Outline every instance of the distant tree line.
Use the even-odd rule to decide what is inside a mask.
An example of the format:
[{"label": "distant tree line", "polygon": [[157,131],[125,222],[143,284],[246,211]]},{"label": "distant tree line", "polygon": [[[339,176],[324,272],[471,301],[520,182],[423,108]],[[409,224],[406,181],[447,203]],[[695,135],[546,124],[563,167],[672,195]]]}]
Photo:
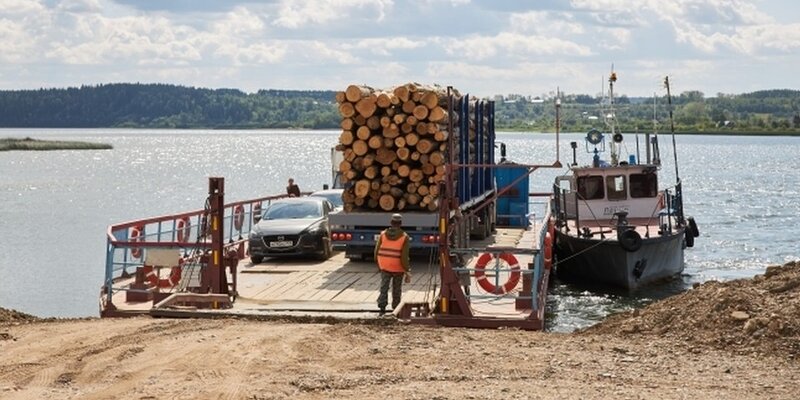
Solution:
[{"label": "distant tree line", "polygon": [[333,91],[306,91],[262,90],[251,95],[235,89],[204,89],[162,84],[107,84],[77,88],[10,91],[0,91],[0,127],[58,127],[81,128],[110,127],[173,128],[332,128],[339,126]]},{"label": "distant tree line", "polygon": [[[768,90],[736,95],[719,93],[716,97],[705,97],[701,91],[687,91],[672,97],[673,119],[677,132],[763,132],[800,133],[800,90]],[[555,109],[553,97],[531,98],[512,96],[513,100],[508,102],[505,97],[496,100],[496,125],[505,129],[518,130],[551,131],[555,128]],[[614,99],[613,109],[617,124],[625,131],[652,131],[656,120],[656,129],[663,132],[669,130],[669,110],[667,97],[644,97],[630,98],[623,95]],[[560,118],[562,131],[583,131],[594,128],[605,129],[612,108],[607,98],[582,94],[563,95]]]},{"label": "distant tree line", "polygon": [[[334,91],[264,90],[249,94],[236,89],[206,89],[163,84],[123,84],[88,85],[77,88],[0,91],[0,127],[46,127],[85,128],[108,127],[153,128],[281,128],[336,129],[340,123]],[[719,94],[708,98],[700,91],[687,91],[673,97],[673,111],[676,130],[694,132],[777,132],[800,133],[800,90],[766,90],[744,94]],[[496,127],[502,130],[553,131],[555,125],[555,109],[552,95],[534,98],[518,95],[496,96]],[[614,109],[618,123],[625,131],[652,131],[654,117],[659,131],[669,130],[667,97],[629,97],[622,95],[615,99]],[[561,124],[562,131],[583,131],[593,128],[603,129],[611,108],[606,98],[584,94],[562,95]]]}]

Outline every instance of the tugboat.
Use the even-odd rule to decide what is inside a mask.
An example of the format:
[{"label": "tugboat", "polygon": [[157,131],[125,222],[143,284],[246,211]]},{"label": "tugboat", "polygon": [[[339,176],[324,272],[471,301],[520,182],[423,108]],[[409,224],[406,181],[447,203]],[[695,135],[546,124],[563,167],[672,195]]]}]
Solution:
[{"label": "tugboat", "polygon": [[[682,185],[678,174],[677,154],[675,158],[676,185],[659,191],[658,173],[661,167],[657,132],[645,135],[646,153],[644,162],[638,162],[638,155],[630,155],[627,160],[620,160],[619,154],[624,138],[617,126],[614,110],[613,91],[617,76],[612,70],[609,80],[609,111],[606,117],[608,132],[592,129],[585,136],[586,153],[593,154],[591,165],[578,166],[576,156],[577,142],[571,142],[573,161],[567,174],[556,178],[552,200],[553,214],[552,221],[555,228],[555,268],[560,279],[612,286],[632,291],[642,286],[675,277],[684,270],[684,248],[692,247],[699,232],[693,217],[684,217]],[[610,136],[609,161],[601,160],[600,154],[606,152],[606,140]],[[672,115],[668,76],[665,81],[670,105],[670,122]],[[671,124],[674,148],[674,124]]]}]

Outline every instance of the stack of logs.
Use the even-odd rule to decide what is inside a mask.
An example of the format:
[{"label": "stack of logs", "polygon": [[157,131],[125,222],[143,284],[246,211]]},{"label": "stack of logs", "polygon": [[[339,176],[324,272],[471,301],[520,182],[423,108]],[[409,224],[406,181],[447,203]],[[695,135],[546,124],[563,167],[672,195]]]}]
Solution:
[{"label": "stack of logs", "polygon": [[338,167],[344,183],[350,183],[342,196],[345,210],[364,209],[381,209],[385,211],[418,210],[434,211],[438,208],[439,182],[444,181],[448,139],[452,133],[448,131],[447,92],[440,87],[424,86],[410,83],[387,90],[376,90],[366,86],[351,85],[343,92],[337,93],[336,98],[342,118],[341,125],[342,131],[337,149],[343,153],[343,160]]}]

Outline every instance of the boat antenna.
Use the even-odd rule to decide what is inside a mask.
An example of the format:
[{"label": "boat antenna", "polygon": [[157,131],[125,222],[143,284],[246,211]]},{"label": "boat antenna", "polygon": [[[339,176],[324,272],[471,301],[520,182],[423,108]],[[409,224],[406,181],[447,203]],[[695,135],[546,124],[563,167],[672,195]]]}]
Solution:
[{"label": "boat antenna", "polygon": [[670,77],[666,76],[664,82],[667,92],[668,107],[669,113],[670,125],[672,140],[674,160],[675,165],[676,183],[680,183],[680,179],[678,171],[678,165],[676,144],[674,123],[673,116],[673,107],[671,97],[670,87],[669,82],[669,78]]}]

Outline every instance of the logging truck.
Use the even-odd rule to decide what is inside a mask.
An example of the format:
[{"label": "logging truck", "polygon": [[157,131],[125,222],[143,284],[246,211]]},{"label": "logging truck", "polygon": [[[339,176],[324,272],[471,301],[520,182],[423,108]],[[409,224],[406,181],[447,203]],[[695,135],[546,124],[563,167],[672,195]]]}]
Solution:
[{"label": "logging truck", "polygon": [[[364,86],[352,85],[336,96],[342,118],[342,130],[336,150],[332,155],[334,185],[343,188],[343,210],[330,215],[331,237],[334,249],[344,251],[347,258],[358,259],[371,257],[378,235],[388,226],[392,214],[399,213],[403,218],[403,228],[410,237],[412,255],[435,255],[440,242],[440,217],[462,226],[447,240],[452,245],[465,246],[469,237],[485,238],[494,231],[496,186],[493,172],[495,139],[493,102],[473,99],[454,90],[408,83],[389,90],[377,90]],[[447,202],[446,215],[440,215],[442,202]]]}]

